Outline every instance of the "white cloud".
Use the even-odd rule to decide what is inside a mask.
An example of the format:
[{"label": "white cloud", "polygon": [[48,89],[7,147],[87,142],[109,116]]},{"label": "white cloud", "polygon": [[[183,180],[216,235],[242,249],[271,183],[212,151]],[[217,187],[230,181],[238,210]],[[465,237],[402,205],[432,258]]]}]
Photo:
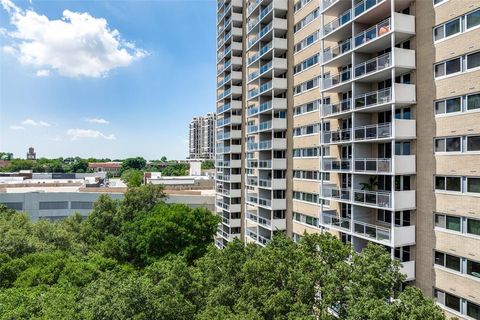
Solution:
[{"label": "white cloud", "polygon": [[135,60],[141,58],[149,54],[144,50],[136,47],[133,43],[123,40],[117,30],[109,28],[106,19],[93,17],[88,13],[80,13],[64,10],[62,19],[53,20],[30,9],[24,10],[18,7],[9,0],[0,0],[5,10],[9,12],[11,24],[15,27],[14,31],[7,33],[12,42],[5,50],[15,55],[22,64],[33,66],[36,70],[54,70],[62,75],[70,77],[102,77],[107,75],[109,71],[118,67],[124,67],[129,65]]},{"label": "white cloud", "polygon": [[43,70],[39,70],[36,72],[36,76],[41,77],[46,77],[50,75],[50,70],[42,69]]},{"label": "white cloud", "polygon": [[87,122],[99,124],[110,124],[110,122],[109,121],[102,118],[86,118],[85,121]]},{"label": "white cloud", "polygon": [[12,130],[25,130],[25,127],[16,125],[11,125],[10,128]]},{"label": "white cloud", "polygon": [[48,140],[56,142],[62,141],[62,138],[61,137],[57,135],[57,136],[52,137],[48,138]]},{"label": "white cloud", "polygon": [[67,131],[67,135],[71,136],[72,140],[78,140],[84,138],[90,138],[97,139],[99,138],[109,140],[114,140],[117,138],[112,134],[107,135],[99,131],[88,129],[70,129]]},{"label": "white cloud", "polygon": [[40,127],[49,127],[52,126],[48,123],[44,121],[38,121],[30,119],[27,119],[23,121],[22,124],[25,125]]},{"label": "white cloud", "polygon": [[13,55],[15,54],[15,48],[14,48],[11,46],[5,45],[7,46],[3,46],[3,48],[2,48],[4,53],[6,54]]}]

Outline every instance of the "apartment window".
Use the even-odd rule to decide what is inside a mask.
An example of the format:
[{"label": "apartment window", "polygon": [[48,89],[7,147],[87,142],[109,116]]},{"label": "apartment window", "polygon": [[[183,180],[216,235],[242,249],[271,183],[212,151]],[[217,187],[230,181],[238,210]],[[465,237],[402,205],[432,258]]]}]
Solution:
[{"label": "apartment window", "polygon": [[466,28],[469,29],[477,26],[480,25],[480,10],[476,10],[466,15]]},{"label": "apartment window", "polygon": [[472,69],[479,67],[480,67],[480,51],[478,52],[466,55],[466,64],[467,70]]},{"label": "apartment window", "polygon": [[296,128],[294,128],[293,132],[293,136],[300,136],[309,135],[313,134],[318,133],[319,129],[319,124],[312,124],[314,125],[309,125]]},{"label": "apartment window", "polygon": [[467,234],[476,235],[480,235],[480,220],[465,218],[466,220],[466,226],[467,224],[466,232]]},{"label": "apartment window", "polygon": [[319,83],[319,81],[318,77],[316,77],[300,84],[294,87],[294,94],[296,95],[315,88],[318,87]]},{"label": "apartment window", "polygon": [[434,37],[435,41],[437,41],[461,32],[461,19],[460,17],[455,19],[444,24],[434,28]]},{"label": "apartment window", "polygon": [[460,33],[466,31],[479,25],[480,25],[480,11],[478,9],[474,11],[462,16],[458,17],[447,22],[434,28],[433,31],[434,37],[434,41],[438,41]]},{"label": "apartment window", "polygon": [[298,64],[294,67],[294,74],[296,74],[305,70],[319,63],[319,54],[316,54],[306,59]]},{"label": "apartment window", "polygon": [[309,35],[305,38],[296,44],[295,43],[294,49],[294,53],[296,53],[304,49],[309,46],[315,42],[319,40],[320,35],[320,31],[318,30],[313,33]]},{"label": "apartment window", "polygon": [[318,107],[320,103],[320,100],[316,100],[316,101],[311,102],[298,106],[294,108],[294,116],[300,115],[306,113],[312,112],[318,110]]},{"label": "apartment window", "polygon": [[68,201],[49,201],[45,202],[39,202],[39,210],[51,210],[68,209]]},{"label": "apartment window", "polygon": [[381,210],[383,209],[378,209],[377,212],[377,221],[383,222],[386,223],[391,223],[392,221],[392,213],[391,211]]},{"label": "apartment window", "polygon": [[435,65],[435,76],[436,78],[456,73],[461,72],[461,58],[456,58],[445,62],[441,62],[441,63]]},{"label": "apartment window", "polygon": [[306,16],[306,17],[296,24],[294,26],[294,31],[295,33],[299,31],[303,28],[308,24],[314,20],[319,16],[320,10],[321,9],[317,8]]},{"label": "apartment window", "polygon": [[448,0],[433,0],[433,4],[436,5],[440,4]]},{"label": "apartment window", "polygon": [[317,227],[319,226],[319,219],[317,218],[306,215],[296,212],[293,213],[294,219],[294,220],[302,223]]},{"label": "apartment window", "polygon": [[435,152],[461,152],[461,141],[462,141],[461,137],[451,137],[447,138],[436,138],[435,141]]},{"label": "apartment window", "polygon": [[467,304],[466,311],[467,315],[475,319],[480,319],[480,306],[476,304],[469,301],[466,301],[466,306]]},{"label": "apartment window", "polygon": [[294,4],[294,12],[295,12],[301,9],[302,8],[312,0],[300,0],[298,1]]},{"label": "apartment window", "polygon": [[405,142],[396,142],[395,145],[395,155],[410,155],[411,153],[411,143],[407,141]]},{"label": "apartment window", "polygon": [[461,192],[461,177],[443,176],[436,176],[435,179],[435,190],[448,191]]},{"label": "apartment window", "polygon": [[466,96],[467,104],[467,110],[471,110],[480,109],[480,93],[476,94],[474,94]]},{"label": "apartment window", "polygon": [[466,266],[466,273],[471,276],[478,278],[480,278],[480,262],[475,261],[467,259]]},{"label": "apartment window", "polygon": [[297,200],[309,202],[314,203],[318,203],[318,194],[307,193],[305,192],[300,192],[294,191],[293,194],[293,198]]},{"label": "apartment window", "polygon": [[462,98],[460,97],[454,97],[456,98],[451,98],[443,100],[437,101],[435,103],[435,113],[438,114],[443,114],[447,113],[460,112],[462,109],[462,103],[461,105]]},{"label": "apartment window", "polygon": [[480,193],[480,178],[477,178],[467,177],[467,192],[472,193]]}]

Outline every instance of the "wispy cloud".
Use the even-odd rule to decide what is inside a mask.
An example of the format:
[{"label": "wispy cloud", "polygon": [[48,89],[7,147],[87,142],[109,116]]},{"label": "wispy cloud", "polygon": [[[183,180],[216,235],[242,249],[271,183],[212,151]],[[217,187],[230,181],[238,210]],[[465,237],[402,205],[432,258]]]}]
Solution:
[{"label": "wispy cloud", "polygon": [[90,123],[103,124],[110,124],[110,121],[106,120],[102,118],[85,118],[85,121]]},{"label": "wispy cloud", "polygon": [[25,130],[25,127],[17,125],[11,125],[10,128],[12,130]]},{"label": "wispy cloud", "polygon": [[99,131],[88,129],[68,129],[67,133],[71,138],[73,140],[77,140],[86,138],[95,139],[99,139],[114,140],[117,138],[112,134],[105,134]]},{"label": "wispy cloud", "polygon": [[96,18],[87,13],[81,13],[64,10],[62,19],[50,20],[47,16],[39,14],[31,9],[24,10],[15,5],[11,0],[0,0],[3,7],[10,15],[10,23],[15,27],[14,31],[6,33],[12,43],[3,47],[3,51],[17,57],[22,64],[33,66],[37,71],[37,76],[48,76],[50,70],[55,70],[61,75],[72,77],[105,77],[111,69],[130,65],[134,61],[144,57],[149,54],[144,50],[136,47],[133,43],[123,40],[116,29],[110,29],[106,20],[102,18]]},{"label": "wispy cloud", "polygon": [[31,119],[27,119],[22,122],[23,125],[39,127],[49,127],[52,126],[48,123],[44,121],[38,121]]}]

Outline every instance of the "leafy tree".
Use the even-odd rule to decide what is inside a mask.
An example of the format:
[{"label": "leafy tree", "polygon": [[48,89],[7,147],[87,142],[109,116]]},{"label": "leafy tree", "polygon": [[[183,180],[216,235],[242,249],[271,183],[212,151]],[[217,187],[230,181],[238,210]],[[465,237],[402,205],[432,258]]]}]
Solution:
[{"label": "leafy tree", "polygon": [[191,261],[203,255],[212,241],[218,226],[219,218],[206,209],[202,208],[192,209],[185,205],[179,204],[174,204],[170,205],[160,205],[154,208],[147,214],[138,215],[131,223],[126,224],[120,238],[121,243],[125,246],[128,255],[128,259],[139,265],[145,265],[168,253],[182,253]]},{"label": "leafy tree", "polygon": [[189,167],[189,165],[185,163],[173,163],[175,164],[170,164],[161,170],[163,176],[183,176],[188,175]]},{"label": "leafy tree", "polygon": [[206,170],[210,169],[214,169],[215,168],[215,164],[214,161],[210,160],[206,160],[201,163],[201,169]]},{"label": "leafy tree", "polygon": [[125,171],[129,169],[135,169],[140,170],[144,169],[146,165],[146,161],[144,158],[140,157],[135,157],[137,158],[128,158],[122,161],[121,170],[121,172]]},{"label": "leafy tree", "polygon": [[143,182],[143,172],[139,170],[133,169],[128,169],[121,174],[121,180],[130,188],[135,187],[139,187]]},{"label": "leafy tree", "polygon": [[167,157],[166,156],[162,156],[160,160],[162,162],[167,162]]}]

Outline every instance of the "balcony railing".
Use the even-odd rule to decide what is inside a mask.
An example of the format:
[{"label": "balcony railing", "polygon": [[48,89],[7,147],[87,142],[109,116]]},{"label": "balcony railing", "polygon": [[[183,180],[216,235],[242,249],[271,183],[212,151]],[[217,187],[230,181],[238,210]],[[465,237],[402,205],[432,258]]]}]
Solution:
[{"label": "balcony railing", "polygon": [[382,124],[377,124],[364,126],[360,127],[356,127],[354,130],[354,136],[356,141],[369,140],[388,138],[392,137],[392,130],[391,123],[384,123]]},{"label": "balcony railing", "polygon": [[270,188],[272,185],[272,181],[267,179],[258,179],[258,185],[259,187]]},{"label": "balcony railing", "polygon": [[379,37],[389,32],[391,26],[390,22],[390,18],[389,18],[385,20],[360,33],[355,36],[355,47],[357,47],[363,44],[371,41],[378,37]]},{"label": "balcony railing", "polygon": [[348,68],[348,69],[324,79],[324,89],[327,89],[333,86],[349,81],[352,77],[352,75],[351,68]]},{"label": "balcony railing", "polygon": [[341,42],[338,46],[328,48],[324,50],[322,55],[323,57],[323,63],[325,63],[340,55],[344,54],[352,49],[352,39],[350,38],[346,40]]},{"label": "balcony railing", "polygon": [[223,85],[229,81],[231,80],[231,74],[228,75],[223,79],[217,83],[217,87],[219,87]]},{"label": "balcony railing", "polygon": [[323,214],[323,224],[335,227],[346,231],[350,231],[350,219],[346,218],[339,217],[335,215],[327,214]]},{"label": "balcony railing", "polygon": [[255,61],[261,56],[272,48],[273,44],[273,41],[270,42],[262,47],[256,54],[252,56],[248,59],[248,63],[249,65]]},{"label": "balcony railing", "polygon": [[263,245],[265,246],[271,239],[260,235],[258,235],[258,242]]},{"label": "balcony railing", "polygon": [[354,203],[369,205],[385,208],[390,208],[392,204],[391,201],[391,192],[374,191],[358,190],[353,190],[353,199]]},{"label": "balcony railing", "polygon": [[258,23],[261,20],[268,14],[272,11],[273,7],[273,2],[266,7],[261,10],[259,15],[257,18],[253,19],[250,20],[248,24],[248,32],[250,32]]},{"label": "balcony railing", "polygon": [[346,142],[351,141],[352,129],[342,129],[344,130],[330,131],[324,132],[324,143],[329,143]]},{"label": "balcony railing", "polygon": [[344,188],[328,187],[324,187],[322,190],[322,197],[324,198],[328,198],[346,201],[350,201],[351,196],[350,198],[351,193],[350,189]]},{"label": "balcony railing", "polygon": [[368,238],[381,242],[385,242],[389,243],[391,238],[391,234],[390,229],[371,224],[366,223],[354,220],[353,223],[353,233]]},{"label": "balcony railing", "polygon": [[272,68],[273,64],[273,62],[271,61],[266,64],[260,67],[260,69],[249,74],[248,79],[250,81],[251,81],[267,71]]},{"label": "balcony railing", "polygon": [[355,66],[355,77],[360,77],[386,68],[390,66],[391,66],[391,52],[384,54]]},{"label": "balcony railing", "polygon": [[217,108],[217,114],[222,113],[231,109],[231,103],[226,103],[228,104],[224,104],[224,105]]},{"label": "balcony railing", "polygon": [[347,23],[351,20],[352,17],[351,12],[351,8],[343,13],[342,14],[339,18],[332,21],[323,26],[324,33],[324,37],[325,36],[329,34],[343,25]]},{"label": "balcony railing", "polygon": [[258,216],[256,214],[249,211],[246,212],[247,216],[247,220],[248,219],[254,222],[258,222]]},{"label": "balcony railing", "polygon": [[380,90],[376,91],[358,95],[354,97],[355,108],[357,109],[375,106],[375,105],[379,105],[390,102],[392,98],[392,93],[391,88],[387,88]]},{"label": "balcony railing", "polygon": [[248,229],[246,231],[246,235],[256,241],[257,239],[257,234],[254,232]]},{"label": "balcony railing", "polygon": [[218,119],[217,122],[217,127],[230,124],[231,123],[231,119],[230,117],[228,118]]},{"label": "balcony railing", "polygon": [[384,0],[365,0],[355,5],[354,10],[354,15],[357,16],[361,14],[369,9],[375,5]]},{"label": "balcony railing", "polygon": [[269,24],[262,28],[260,32],[254,37],[248,41],[248,48],[249,48],[255,44],[255,43],[272,29],[273,25],[273,24],[271,21]]},{"label": "balcony railing", "polygon": [[271,201],[270,199],[260,198],[259,196],[258,200],[258,204],[262,206],[271,207]]},{"label": "balcony railing", "polygon": [[258,6],[261,1],[262,0],[256,0],[252,1],[248,6],[247,9],[247,13],[248,15],[255,10],[257,6]]},{"label": "balcony railing", "polygon": [[391,171],[391,159],[385,158],[367,158],[363,159],[354,159],[354,172],[361,172],[382,173],[387,173]]},{"label": "balcony railing", "polygon": [[323,116],[327,116],[341,113],[350,111],[351,109],[352,104],[351,103],[351,99],[346,99],[334,104],[331,104],[323,105]]},{"label": "balcony railing", "polygon": [[349,159],[344,160],[324,159],[323,163],[323,167],[325,171],[350,171],[351,169],[351,160]]},{"label": "balcony railing", "polygon": [[249,99],[255,97],[255,96],[260,94],[270,89],[271,89],[272,85],[272,81],[270,81],[268,82],[263,84],[257,89],[250,90],[248,93],[248,97]]}]

